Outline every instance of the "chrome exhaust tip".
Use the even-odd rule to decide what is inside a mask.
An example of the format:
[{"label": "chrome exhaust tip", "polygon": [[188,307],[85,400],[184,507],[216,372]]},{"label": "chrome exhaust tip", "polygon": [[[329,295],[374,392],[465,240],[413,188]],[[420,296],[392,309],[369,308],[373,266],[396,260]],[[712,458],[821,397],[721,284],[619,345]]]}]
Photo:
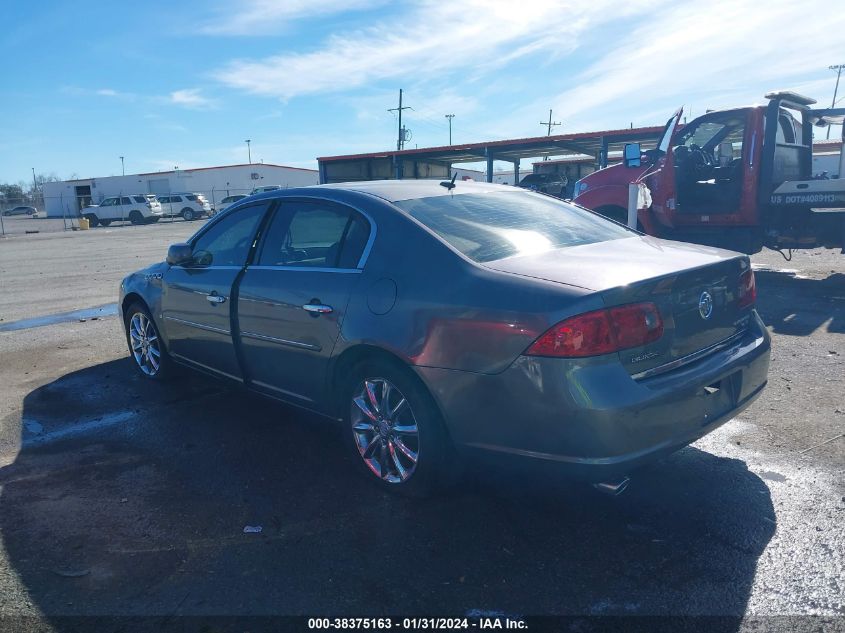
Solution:
[{"label": "chrome exhaust tip", "polygon": [[624,492],[631,480],[626,476],[625,476],[615,480],[604,482],[594,483],[593,486],[598,491],[611,496],[617,496]]}]

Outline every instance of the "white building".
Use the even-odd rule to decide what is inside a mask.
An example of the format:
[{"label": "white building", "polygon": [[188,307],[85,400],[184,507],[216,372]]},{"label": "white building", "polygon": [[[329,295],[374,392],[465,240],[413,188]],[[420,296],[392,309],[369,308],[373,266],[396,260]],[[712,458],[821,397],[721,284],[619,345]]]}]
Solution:
[{"label": "white building", "polygon": [[249,194],[256,188],[271,186],[286,188],[318,184],[318,174],[316,170],[261,163],[245,164],[169,171],[44,183],[43,190],[46,215],[50,217],[75,217],[81,208],[91,203],[96,204],[110,196],[150,193],[161,195],[172,193],[201,193],[215,206],[228,195]]}]

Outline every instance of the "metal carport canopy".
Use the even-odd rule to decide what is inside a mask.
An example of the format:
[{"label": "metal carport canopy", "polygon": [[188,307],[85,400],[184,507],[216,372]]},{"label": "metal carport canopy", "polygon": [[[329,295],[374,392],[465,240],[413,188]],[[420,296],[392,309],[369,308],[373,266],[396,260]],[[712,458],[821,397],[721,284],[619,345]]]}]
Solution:
[{"label": "metal carport canopy", "polygon": [[[318,157],[321,182],[338,182],[329,175],[332,166],[359,164],[369,174],[372,170],[372,163],[390,161],[392,178],[418,177],[418,165],[425,165],[427,174],[432,165],[449,167],[454,163],[487,161],[487,180],[492,181],[492,161],[512,162],[518,170],[519,159],[546,156],[586,155],[595,157],[598,166],[606,166],[607,153],[611,146],[632,142],[640,142],[645,150],[654,146],[664,127],[654,126],[556,135],[425,148],[325,157]],[[405,173],[405,166],[412,166],[415,173],[412,177]],[[368,179],[364,173],[359,179]]]}]

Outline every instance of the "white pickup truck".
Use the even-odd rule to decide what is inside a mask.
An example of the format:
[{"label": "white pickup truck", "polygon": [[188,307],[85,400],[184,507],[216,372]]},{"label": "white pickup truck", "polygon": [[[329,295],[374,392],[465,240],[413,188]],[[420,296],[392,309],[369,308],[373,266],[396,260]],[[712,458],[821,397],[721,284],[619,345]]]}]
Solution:
[{"label": "white pickup truck", "polygon": [[135,225],[157,222],[163,215],[162,208],[155,195],[149,194],[134,194],[123,196],[117,196],[106,198],[98,205],[91,205],[82,209],[81,215],[89,221],[89,226],[93,228],[99,225],[106,226],[117,221],[128,221]]}]

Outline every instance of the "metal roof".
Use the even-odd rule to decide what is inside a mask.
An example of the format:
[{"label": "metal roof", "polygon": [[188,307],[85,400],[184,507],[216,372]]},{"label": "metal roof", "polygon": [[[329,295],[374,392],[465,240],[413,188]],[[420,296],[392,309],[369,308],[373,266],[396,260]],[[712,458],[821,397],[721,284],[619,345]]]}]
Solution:
[{"label": "metal roof", "polygon": [[438,160],[451,163],[476,162],[487,159],[490,154],[495,160],[512,161],[526,157],[574,154],[596,155],[602,148],[612,144],[639,140],[645,145],[658,138],[664,128],[660,126],[653,126],[544,136],[435,147],[322,157],[316,159],[321,163],[397,157],[398,158]]}]

